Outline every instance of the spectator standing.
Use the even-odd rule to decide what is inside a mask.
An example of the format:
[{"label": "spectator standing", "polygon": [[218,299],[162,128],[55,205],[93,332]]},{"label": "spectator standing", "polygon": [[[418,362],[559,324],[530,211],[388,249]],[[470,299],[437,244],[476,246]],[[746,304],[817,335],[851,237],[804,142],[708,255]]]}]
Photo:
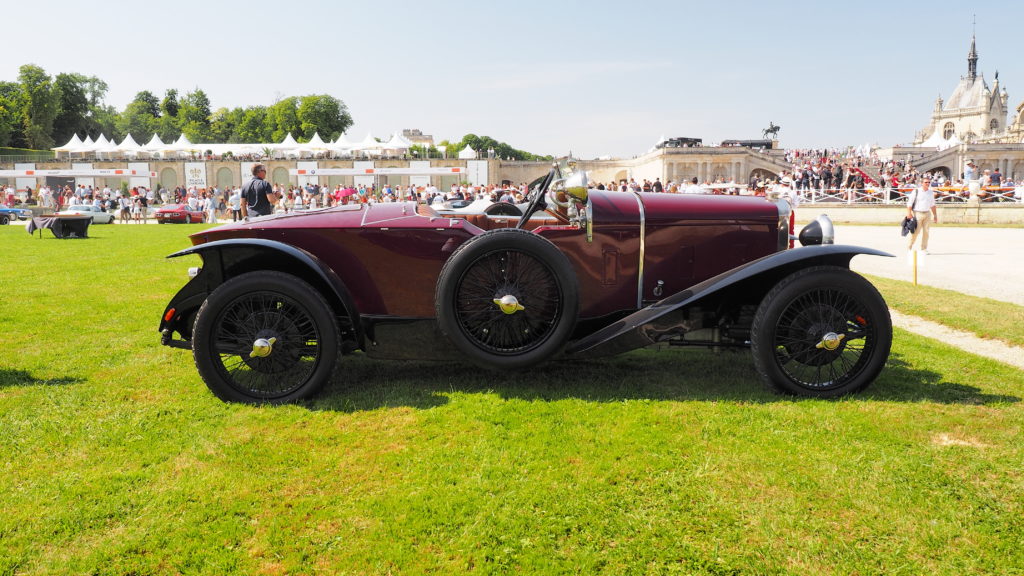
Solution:
[{"label": "spectator standing", "polygon": [[234,188],[229,199],[229,203],[232,213],[232,221],[238,221],[242,218],[241,213],[241,190],[238,188]]},{"label": "spectator standing", "polygon": [[922,176],[920,186],[913,192],[908,200],[907,208],[908,208],[907,216],[917,220],[917,226],[910,239],[907,250],[913,252],[915,242],[919,236],[921,237],[920,250],[923,254],[928,254],[929,233],[931,222],[938,222],[937,209],[934,194],[934,190],[930,188],[930,177],[926,174]]},{"label": "spectator standing", "polygon": [[265,181],[266,167],[262,164],[258,163],[252,166],[253,177],[246,185],[242,195],[245,199],[241,204],[241,216],[246,219],[251,211],[256,216],[260,216],[273,214],[274,206],[279,200],[277,193],[273,191],[271,185]]}]

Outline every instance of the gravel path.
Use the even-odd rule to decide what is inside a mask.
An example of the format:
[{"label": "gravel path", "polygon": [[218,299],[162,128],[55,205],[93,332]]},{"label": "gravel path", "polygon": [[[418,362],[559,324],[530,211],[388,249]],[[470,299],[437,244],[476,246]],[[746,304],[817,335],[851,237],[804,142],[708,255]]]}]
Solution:
[{"label": "gravel path", "polygon": [[974,354],[999,361],[1024,370],[1024,348],[1016,347],[994,340],[980,338],[972,333],[958,330],[914,316],[905,315],[893,310],[889,310],[894,326],[928,337],[932,338]]}]

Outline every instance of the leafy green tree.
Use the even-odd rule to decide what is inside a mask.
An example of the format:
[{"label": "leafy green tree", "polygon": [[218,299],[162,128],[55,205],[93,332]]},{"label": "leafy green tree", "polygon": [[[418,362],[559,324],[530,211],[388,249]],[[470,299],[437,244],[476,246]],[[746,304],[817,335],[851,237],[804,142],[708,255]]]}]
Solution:
[{"label": "leafy green tree", "polygon": [[[170,143],[178,139],[181,134],[181,130],[179,127],[177,117],[165,113],[158,119],[154,130],[161,140],[165,143]],[[149,142],[150,135],[145,142]],[[144,144],[142,141],[138,143]]]},{"label": "leafy green tree", "polygon": [[209,97],[199,88],[189,93],[182,99],[178,113],[179,127],[186,137],[193,142],[208,142],[210,138],[210,118],[211,114]]},{"label": "leafy green tree", "polygon": [[19,73],[19,82],[22,88],[23,98],[22,121],[24,128],[25,140],[28,147],[36,149],[46,149],[53,146],[53,124],[59,108],[59,99],[51,78],[42,68],[31,64],[20,66]]},{"label": "leafy green tree", "polygon": [[318,131],[322,139],[329,140],[335,139],[352,125],[353,121],[344,103],[328,94],[304,96],[300,98],[297,113],[297,118],[300,124],[299,129],[302,138],[307,141]]},{"label": "leafy green tree", "polygon": [[211,116],[211,141],[220,143],[237,142],[236,130],[244,115],[244,109],[240,108],[231,109],[231,110],[222,107],[214,111]]},{"label": "leafy green tree", "polygon": [[526,161],[551,160],[552,156],[542,156],[519,150],[503,142],[499,142],[488,136],[477,136],[473,134],[466,134],[460,142],[454,146],[454,150],[450,146],[448,151],[449,155],[457,154],[459,151],[468,146],[485,158],[492,149],[496,158],[509,158],[513,160]]},{"label": "leafy green tree", "polygon": [[117,111],[113,106],[107,105],[101,105],[96,107],[92,111],[92,117],[90,123],[89,135],[95,139],[101,134],[112,136],[118,135],[117,126],[117,122],[119,115]]},{"label": "leafy green tree", "polygon": [[55,78],[54,83],[59,95],[59,110],[53,124],[53,140],[60,145],[66,142],[75,134],[88,132],[90,127],[92,109],[88,92],[87,78],[81,74],[69,73],[60,73]]},{"label": "leafy green tree", "polygon": [[268,142],[270,140],[272,131],[269,126],[267,120],[267,107],[257,106],[244,109],[242,116],[235,129],[233,141],[237,142],[254,143]]},{"label": "leafy green tree", "polygon": [[176,89],[169,89],[165,91],[165,96],[161,102],[161,111],[163,116],[177,117],[179,112],[179,104],[177,94],[178,94]]},{"label": "leafy green tree", "polygon": [[137,93],[133,101],[141,103],[146,106],[146,112],[151,116],[155,118],[161,114],[160,100],[148,90],[144,90]]},{"label": "leafy green tree", "polygon": [[294,136],[302,136],[301,125],[298,116],[298,98],[294,97],[289,97],[281,100],[270,106],[267,110],[266,122],[271,129],[270,134],[271,141],[276,142],[280,142],[290,133]]},{"label": "leafy green tree", "polygon": [[433,158],[441,158],[442,155],[438,148],[432,145],[428,147],[421,145],[412,145],[409,150],[410,154],[415,157],[424,159]]},{"label": "leafy green tree", "polygon": [[158,127],[158,118],[152,114],[154,108],[145,100],[136,99],[129,103],[121,114],[116,118],[115,132],[120,139],[130,133],[137,143],[145,144]]},{"label": "leafy green tree", "polygon": [[24,147],[23,131],[21,121],[21,86],[14,82],[0,82],[0,147]]}]

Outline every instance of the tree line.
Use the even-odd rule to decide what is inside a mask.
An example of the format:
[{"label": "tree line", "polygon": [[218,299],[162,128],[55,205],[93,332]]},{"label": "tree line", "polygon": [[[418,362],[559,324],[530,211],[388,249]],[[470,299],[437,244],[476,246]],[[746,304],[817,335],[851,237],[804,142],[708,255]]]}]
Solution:
[{"label": "tree line", "polygon": [[[194,143],[233,143],[281,142],[290,132],[298,142],[308,141],[316,132],[326,141],[334,140],[352,126],[353,118],[344,102],[328,94],[284,97],[269,106],[254,106],[213,109],[206,93],[198,87],[180,96],[177,89],[166,89],[161,97],[148,90],[141,91],[120,111],[104,102],[109,86],[101,79],[76,73],[60,73],[52,77],[42,68],[32,63],[20,66],[17,82],[0,81],[0,147],[46,150],[69,141],[73,135],[96,138],[101,134],[118,141],[130,134],[137,143],[144,144],[156,133],[163,142],[172,142],[183,134]],[[540,156],[519,150],[486,136],[467,134],[458,142],[441,141],[450,157],[469,145],[484,157],[493,149],[495,157],[519,160],[548,160],[551,156]],[[434,147],[415,147],[419,157],[440,157],[440,152]]]}]

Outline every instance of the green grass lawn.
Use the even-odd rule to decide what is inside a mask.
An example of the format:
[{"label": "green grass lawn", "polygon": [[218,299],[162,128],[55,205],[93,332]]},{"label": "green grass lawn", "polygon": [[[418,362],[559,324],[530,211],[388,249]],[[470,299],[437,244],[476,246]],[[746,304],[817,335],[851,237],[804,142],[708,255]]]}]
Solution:
[{"label": "green grass lawn", "polygon": [[965,295],[954,291],[922,285],[915,286],[909,282],[870,275],[866,275],[882,294],[890,307],[907,314],[922,317],[952,327],[973,333],[984,338],[996,339],[1018,347],[1024,347],[1024,307],[992,299]]},{"label": "green grass lawn", "polygon": [[801,400],[773,395],[760,388],[748,352],[642,351],[601,361],[553,363],[527,374],[497,375],[456,364],[381,362],[347,356],[332,383],[310,404],[272,408],[223,404],[205,389],[187,352],[158,346],[158,315],[199,258],[163,259],[189,244],[186,235],[201,226],[114,226],[91,227],[88,241],[30,237],[19,226],[0,227],[0,243],[5,249],[0,325],[0,574],[395,574],[520,573],[637,574],[1007,574],[1024,572],[1024,407],[1024,372],[897,330],[891,358],[880,379],[863,394],[838,401]]}]

